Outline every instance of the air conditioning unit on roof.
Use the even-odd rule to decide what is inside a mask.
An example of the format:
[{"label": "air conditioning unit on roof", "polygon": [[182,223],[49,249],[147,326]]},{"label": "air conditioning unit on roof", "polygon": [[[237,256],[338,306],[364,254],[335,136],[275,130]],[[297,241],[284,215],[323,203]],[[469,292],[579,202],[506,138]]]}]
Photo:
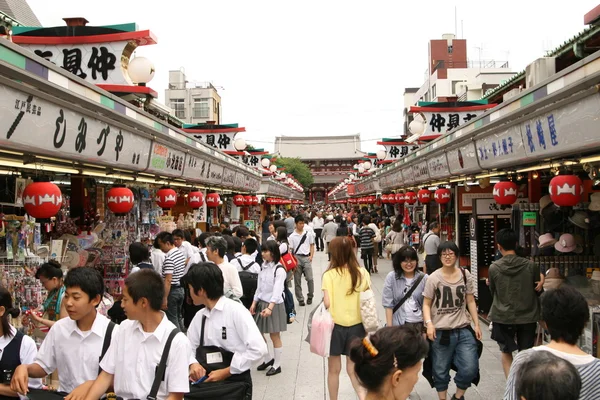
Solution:
[{"label": "air conditioning unit on roof", "polygon": [[530,64],[526,68],[526,88],[529,89],[537,85],[543,81],[547,79],[556,73],[556,61],[555,57],[544,57],[536,60]]}]

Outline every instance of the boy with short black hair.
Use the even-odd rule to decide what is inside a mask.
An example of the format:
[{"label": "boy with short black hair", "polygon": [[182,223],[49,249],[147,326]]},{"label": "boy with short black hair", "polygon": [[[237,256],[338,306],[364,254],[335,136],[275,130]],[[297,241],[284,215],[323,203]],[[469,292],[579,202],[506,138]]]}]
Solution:
[{"label": "boy with short black hair", "polygon": [[70,317],[58,320],[50,330],[40,348],[35,362],[28,365],[21,365],[15,370],[11,384],[11,389],[25,395],[28,391],[28,378],[42,378],[58,370],[60,381],[59,392],[70,393],[67,398],[75,397],[80,398],[85,395],[98,375],[99,366],[106,335],[111,336],[113,341],[118,331],[118,327],[113,324],[110,320],[97,312],[96,308],[102,299],[104,288],[103,276],[95,269],[90,267],[83,267],[70,270],[66,276],[64,283],[66,289],[63,301]]},{"label": "boy with short black hair", "polygon": [[[113,384],[115,394],[124,399],[146,399],[150,393],[155,377],[157,367],[170,334],[176,327],[161,310],[164,294],[164,286],[161,278],[154,270],[142,270],[126,278],[122,306],[129,319],[122,322],[118,334],[114,337],[106,356],[100,364],[102,371],[87,394],[87,399],[98,400]],[[156,399],[182,399],[184,394],[189,391],[188,368],[191,349],[189,341],[183,333],[177,333],[173,338],[167,360],[165,372]]]}]

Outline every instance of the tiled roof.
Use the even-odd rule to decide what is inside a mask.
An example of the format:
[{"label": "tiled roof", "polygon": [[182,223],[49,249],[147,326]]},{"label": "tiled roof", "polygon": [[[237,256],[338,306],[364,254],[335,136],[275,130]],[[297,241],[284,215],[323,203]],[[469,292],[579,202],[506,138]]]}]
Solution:
[{"label": "tiled roof", "polygon": [[21,24],[25,26],[41,26],[40,22],[28,4],[26,0],[0,0],[0,11],[13,18]]},{"label": "tiled roof", "polygon": [[[572,49],[573,45],[577,42],[584,41],[600,32],[600,26],[590,26],[578,34],[567,40],[555,49],[546,53],[545,57],[559,57]],[[482,99],[488,99],[509,87],[515,82],[525,77],[526,70],[523,70],[501,85],[498,86],[483,96]]]}]

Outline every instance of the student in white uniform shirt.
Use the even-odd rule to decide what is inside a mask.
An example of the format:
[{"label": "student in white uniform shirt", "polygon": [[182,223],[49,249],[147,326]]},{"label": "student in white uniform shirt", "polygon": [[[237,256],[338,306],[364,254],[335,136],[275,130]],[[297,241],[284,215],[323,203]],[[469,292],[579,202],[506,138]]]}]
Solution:
[{"label": "student in white uniform shirt", "polygon": [[[37,352],[37,348],[35,343],[32,338],[17,331],[15,327],[10,324],[10,317],[15,318],[20,314],[19,308],[13,307],[11,294],[5,287],[0,286],[0,392],[0,399],[18,398],[18,394],[10,388],[10,378],[15,369],[22,364],[28,364],[34,362]],[[41,388],[41,380],[33,379],[29,381],[29,388]],[[251,323],[255,325],[253,319]]]},{"label": "student in white uniform shirt", "polygon": [[186,265],[194,253],[193,247],[190,242],[185,239],[185,234],[183,230],[179,229],[175,229],[172,233],[173,238],[175,246],[183,253],[186,259]]},{"label": "student in white uniform shirt", "polygon": [[224,292],[226,297],[231,298],[240,299],[243,295],[243,288],[236,267],[229,263],[224,261],[224,257],[227,250],[227,243],[224,238],[216,236],[211,236],[206,240],[207,248],[207,253],[208,259],[219,267],[223,273],[224,281]]},{"label": "student in white uniform shirt", "polygon": [[[303,273],[306,279],[308,288],[307,300],[307,304],[311,305],[314,295],[314,283],[312,265],[315,249],[315,244],[314,237],[305,228],[305,224],[304,217],[300,215],[296,217],[296,228],[288,239],[290,248],[298,261],[298,265],[294,271],[295,293],[300,306],[305,306],[304,296],[302,292],[302,282],[301,280]],[[306,235],[305,239],[302,238]]]},{"label": "student in white uniform shirt", "polygon": [[244,241],[242,248],[241,256],[233,260],[231,264],[237,268],[238,272],[245,270],[250,272],[256,274],[260,273],[261,267],[255,260],[255,256],[252,255],[257,251],[258,243],[253,238],[249,238]]},{"label": "student in white uniform shirt", "polygon": [[162,268],[166,256],[164,252],[161,250],[160,245],[157,238],[155,238],[153,244],[150,256],[151,261],[154,268],[157,273],[162,274]]},{"label": "student in white uniform shirt", "polygon": [[[97,400],[112,386],[116,395],[124,399],[146,399],[149,393],[155,378],[155,372],[160,360],[169,335],[176,327],[161,310],[165,289],[160,275],[150,270],[142,270],[129,276],[125,281],[122,306],[129,319],[122,322],[119,331],[113,338],[111,345],[100,365],[102,371],[87,394],[86,399]],[[166,370],[157,395],[157,399],[181,400],[189,390],[189,357],[191,350],[189,341],[183,333],[177,333],[172,342],[166,365]]]},{"label": "student in white uniform shirt", "polygon": [[[252,385],[250,370],[253,363],[262,359],[268,353],[267,346],[256,324],[246,308],[239,303],[224,297],[223,286],[223,276],[221,270],[212,263],[195,264],[186,275],[184,281],[188,287],[195,305],[206,306],[196,314],[189,328],[187,333],[192,349],[190,361],[190,380],[195,381],[208,375],[206,382],[214,382],[226,380],[248,382],[250,386],[247,399],[251,399]],[[203,346],[218,346],[234,354],[229,367],[213,370],[206,360],[196,358],[196,350],[200,347],[202,327],[204,323],[204,330]]]},{"label": "student in white uniform shirt", "polygon": [[66,289],[63,301],[66,306],[69,317],[61,319],[55,323],[44,340],[34,362],[20,365],[15,371],[11,383],[11,389],[23,395],[27,394],[29,378],[42,378],[57,370],[60,378],[59,392],[68,393],[67,399],[82,399],[98,376],[99,364],[106,334],[112,329],[112,342],[120,328],[108,319],[97,312],[96,308],[101,301],[104,290],[104,283],[102,275],[95,269],[90,267],[81,267],[70,270],[63,281]]}]

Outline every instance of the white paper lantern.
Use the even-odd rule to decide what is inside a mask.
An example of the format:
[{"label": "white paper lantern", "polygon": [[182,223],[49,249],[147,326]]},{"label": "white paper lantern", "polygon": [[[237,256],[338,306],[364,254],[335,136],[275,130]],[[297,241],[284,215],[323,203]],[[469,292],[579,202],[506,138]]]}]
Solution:
[{"label": "white paper lantern", "polygon": [[154,64],[148,59],[144,57],[137,57],[130,61],[127,68],[128,74],[134,84],[144,85],[152,80],[154,76],[155,72]]}]

